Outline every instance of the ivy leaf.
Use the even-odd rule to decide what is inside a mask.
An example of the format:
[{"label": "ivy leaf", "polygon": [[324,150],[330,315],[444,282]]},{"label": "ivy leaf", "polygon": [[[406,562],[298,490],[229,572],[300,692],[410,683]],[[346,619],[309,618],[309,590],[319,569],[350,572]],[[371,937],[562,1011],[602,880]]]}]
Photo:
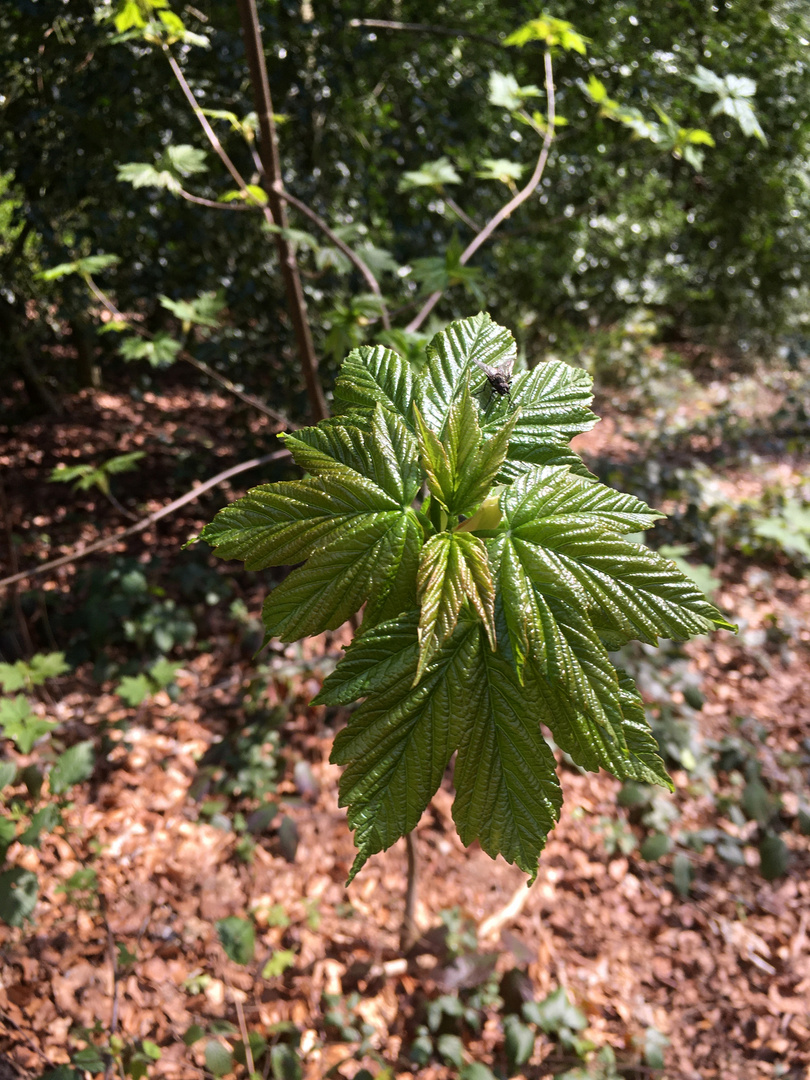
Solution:
[{"label": "ivy leaf", "polygon": [[417,591],[420,607],[419,636],[420,652],[415,681],[421,678],[429,661],[435,652],[454,631],[463,605],[468,602],[485,625],[492,649],[496,647],[494,621],[494,587],[484,544],[480,539],[469,533],[450,533],[442,532],[430,538],[422,549],[417,585]]},{"label": "ivy leaf", "polygon": [[553,756],[540,731],[541,704],[529,685],[521,686],[512,665],[486,647],[479,633],[475,656],[466,673],[463,705],[465,720],[454,775],[456,795],[452,813],[462,842],[467,846],[477,839],[486,852],[494,857],[499,853],[525,871],[533,882],[537,872],[537,862],[548,835],[559,816],[562,799]]},{"label": "ivy leaf", "polygon": [[[370,855],[387,848],[414,828],[441,781],[448,763],[459,742],[461,725],[466,722],[467,677],[477,649],[478,625],[463,623],[434,658],[417,686],[413,685],[416,672],[416,650],[401,650],[401,661],[380,674],[374,693],[352,715],[348,724],[336,737],[330,761],[346,766],[340,781],[340,806],[348,806],[348,823],[354,831],[358,853],[350,874],[351,881]],[[416,644],[415,625],[412,640]]]}]

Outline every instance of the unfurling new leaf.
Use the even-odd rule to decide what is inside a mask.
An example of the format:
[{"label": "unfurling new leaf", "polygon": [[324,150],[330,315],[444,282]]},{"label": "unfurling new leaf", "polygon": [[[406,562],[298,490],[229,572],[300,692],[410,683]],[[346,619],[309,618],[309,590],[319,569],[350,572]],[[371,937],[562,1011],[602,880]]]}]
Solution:
[{"label": "unfurling new leaf", "polygon": [[202,535],[223,557],[243,559],[248,569],[299,564],[268,596],[263,613],[267,636],[289,641],[336,628],[363,608],[362,627],[314,702],[325,705],[361,703],[336,739],[331,760],[345,767],[339,791],[358,848],[352,878],[370,855],[383,850],[416,826],[456,752],[454,821],[465,845],[477,840],[492,857],[500,853],[531,875],[562,803],[554,758],[540,730],[548,726],[558,746],[585,770],[607,769],[620,778],[670,785],[633,681],[613,664],[608,652],[635,638],[649,643],[732,627],[673,562],[627,537],[647,529],[661,516],[636,499],[598,483],[567,443],[592,425],[589,376],[555,360],[513,377],[510,395],[493,398],[479,365],[512,371],[516,350],[510,333],[481,314],[450,325],[430,342],[420,365],[381,347],[355,349],[346,359],[335,390],[338,417],[285,437],[287,445],[306,478],[258,487],[218,514]]}]

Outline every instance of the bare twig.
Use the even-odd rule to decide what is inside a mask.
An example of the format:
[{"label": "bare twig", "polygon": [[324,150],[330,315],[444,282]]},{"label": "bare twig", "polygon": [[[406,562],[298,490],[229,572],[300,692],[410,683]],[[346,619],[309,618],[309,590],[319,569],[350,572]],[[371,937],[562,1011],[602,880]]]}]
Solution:
[{"label": "bare twig", "polygon": [[216,209],[220,210],[237,211],[253,210],[259,207],[257,203],[255,206],[250,206],[243,202],[231,202],[229,203],[219,202],[195,195],[181,188],[177,192],[182,198],[194,204]]},{"label": "bare twig", "polygon": [[[546,166],[551,145],[554,138],[555,112],[555,101],[552,66],[550,52],[545,52],[545,83],[548,105],[547,125],[541,150],[533,172],[527,184],[511,199],[503,206],[474,238],[460,256],[459,263],[464,266],[472,256],[489,238],[498,226],[535,191],[539,184]],[[443,290],[438,290],[430,295],[418,313],[406,328],[406,332],[414,332],[419,329],[443,295]]]},{"label": "bare twig", "polygon": [[337,235],[321,217],[305,203],[298,199],[283,188],[279,188],[278,192],[281,198],[294,207],[317,226],[340,251],[347,257],[363,276],[372,292],[378,299],[380,303],[380,315],[385,329],[390,329],[390,319],[379,284],[373,273],[361,257]]},{"label": "bare twig", "polygon": [[540,878],[536,878],[534,884],[528,888],[524,882],[517,888],[511,898],[505,905],[482,922],[478,929],[478,937],[481,942],[495,939],[506,924],[513,920],[521,911]]},{"label": "bare twig", "polygon": [[[281,194],[283,185],[274,116],[256,4],[256,0],[237,0],[259,127],[259,153],[264,171],[265,185],[274,222],[282,231],[287,228],[286,207]],[[318,362],[313,343],[306,305],[294,248],[282,232],[276,232],[275,239],[287,296],[289,313],[294,327],[300,361],[314,418],[320,420],[328,416],[328,409],[318,373]]]},{"label": "bare twig", "polygon": [[163,49],[172,71],[211,145],[243,194],[254,204],[262,209],[272,223],[272,216],[269,208],[263,205],[249,189],[244,179],[225,150],[204,113],[200,107],[180,67],[168,46],[164,44]]},{"label": "bare twig", "polygon": [[418,852],[414,830],[405,835],[408,868],[404,910],[400,942],[400,951],[405,954],[411,949],[418,939],[419,935],[415,920],[415,912],[418,884]]},{"label": "bare twig", "polygon": [[[282,188],[277,192],[283,200],[291,205],[304,215],[323,232],[332,243],[342,251],[364,277],[372,292],[378,297],[381,307],[380,317],[386,329],[390,329],[390,318],[377,280],[368,266],[360,256],[334,232],[324,219],[305,203],[290,193],[286,189]],[[254,162],[260,175],[264,177],[264,169],[261,159],[253,147],[253,156]]]},{"label": "bare twig", "polygon": [[289,456],[289,451],[283,449],[239,464],[221,472],[160,509],[148,515],[130,527],[100,539],[78,550],[34,568],[14,574],[0,581],[0,588],[12,586],[17,582],[45,574],[62,566],[73,563],[93,553],[145,530],[150,526],[189,503],[194,501],[211,488],[240,473]]},{"label": "bare twig", "polygon": [[[195,357],[185,349],[179,349],[178,357],[192,366],[220,385],[245,403],[286,427],[294,427],[287,417],[272,408],[256,397],[240,389],[228,378]],[[91,275],[85,273],[84,279],[93,294],[112,315],[116,320],[125,322],[131,331],[148,340],[152,339],[154,335],[144,328],[131,322],[124,314],[119,311],[111,299],[94,281]]]},{"label": "bare twig", "polygon": [[445,194],[443,198],[447,206],[470,228],[475,232],[479,231],[481,226],[476,222],[449,196]]},{"label": "bare twig", "polygon": [[503,41],[461,29],[449,28],[431,24],[409,23],[378,19],[361,19],[357,18],[350,20],[349,25],[354,28],[378,29],[396,31],[401,31],[432,36],[440,36],[476,40],[501,48]]},{"label": "bare twig", "polygon": [[236,1009],[240,1032],[245,1050],[245,1054],[248,1076],[251,1077],[255,1074],[255,1067],[245,1019],[244,1010],[242,1003],[233,991],[233,986],[230,987]]}]

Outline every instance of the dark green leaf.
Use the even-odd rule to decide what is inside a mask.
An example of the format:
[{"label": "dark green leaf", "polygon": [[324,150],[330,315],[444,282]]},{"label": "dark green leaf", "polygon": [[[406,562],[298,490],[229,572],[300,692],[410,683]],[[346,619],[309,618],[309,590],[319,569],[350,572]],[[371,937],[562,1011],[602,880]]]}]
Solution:
[{"label": "dark green leaf", "polygon": [[355,638],[332,674],[328,676],[313,703],[327,705],[347,704],[382,689],[398,676],[413,677],[419,645],[417,636],[418,614],[413,612],[369,629],[364,628],[361,634]]},{"label": "dark green leaf", "polygon": [[534,1050],[535,1040],[535,1033],[514,1014],[510,1014],[504,1018],[505,1049],[511,1072],[516,1071],[530,1059]]},{"label": "dark green leaf", "polygon": [[463,1044],[460,1038],[456,1035],[446,1033],[439,1036],[436,1041],[436,1048],[438,1054],[444,1062],[460,1070],[464,1064],[463,1055]]},{"label": "dark green leaf", "polygon": [[105,1071],[106,1067],[106,1061],[99,1048],[91,1044],[74,1054],[72,1059],[72,1063],[82,1070],[93,1074],[97,1074]]},{"label": "dark green leaf", "polygon": [[224,1076],[233,1071],[233,1056],[230,1050],[218,1040],[212,1038],[205,1046],[205,1061],[207,1070],[216,1077]]},{"label": "dark green leaf", "polygon": [[0,918],[10,926],[21,926],[25,919],[29,917],[35,908],[38,894],[38,882],[35,874],[19,867],[15,867],[0,874]]},{"label": "dark green leaf", "polygon": [[270,1053],[271,1067],[274,1080],[301,1080],[303,1071],[300,1059],[294,1047],[285,1042],[271,1046]]},{"label": "dark green leaf", "polygon": [[50,833],[62,819],[58,806],[51,804],[42,807],[33,814],[29,825],[20,835],[18,839],[22,845],[39,847],[39,839],[42,832]]},{"label": "dark green leaf", "polygon": [[759,845],[760,865],[760,872],[766,880],[773,881],[787,873],[790,860],[790,853],[783,839],[774,833],[767,833],[760,841]]},{"label": "dark green leaf", "polygon": [[351,874],[353,878],[370,855],[387,848],[414,828],[440,783],[452,753],[458,744],[461,725],[466,721],[467,675],[477,649],[477,625],[463,624],[438,653],[415,688],[416,654],[410,667],[398,665],[385,672],[375,693],[356,710],[335,740],[331,756],[333,763],[347,765],[340,780],[340,806],[349,806],[348,821],[354,832],[358,853]]},{"label": "dark green leaf", "polygon": [[253,958],[255,947],[255,933],[253,923],[248,919],[233,916],[216,921],[216,930],[224,950],[229,958],[239,964],[244,965],[248,964]]},{"label": "dark green leaf", "polygon": [[398,415],[410,428],[414,424],[411,409],[414,393],[414,376],[409,363],[391,349],[364,346],[351,352],[344,361],[335,388],[335,403],[342,411],[348,408],[373,408],[378,402],[385,409]]},{"label": "dark green leaf", "polygon": [[645,839],[639,850],[641,857],[646,860],[653,862],[658,860],[668,853],[671,848],[671,843],[670,839],[666,834],[660,833],[654,833]]},{"label": "dark green leaf", "polygon": [[509,862],[514,862],[534,879],[539,855],[557,819],[562,800],[553,757],[540,732],[541,703],[529,687],[521,687],[513,667],[489,649],[479,636],[478,647],[467,668],[463,703],[464,721],[454,776],[456,792],[453,814],[461,840],[467,845],[478,839],[483,849],[493,857],[499,853]]},{"label": "dark green leaf", "polygon": [[523,1017],[529,1022],[537,1024],[545,1033],[554,1034],[566,1029],[572,1032],[581,1031],[587,1026],[587,1020],[582,1011],[572,1004],[564,987],[559,987],[540,1002],[529,1002],[523,1005]]}]

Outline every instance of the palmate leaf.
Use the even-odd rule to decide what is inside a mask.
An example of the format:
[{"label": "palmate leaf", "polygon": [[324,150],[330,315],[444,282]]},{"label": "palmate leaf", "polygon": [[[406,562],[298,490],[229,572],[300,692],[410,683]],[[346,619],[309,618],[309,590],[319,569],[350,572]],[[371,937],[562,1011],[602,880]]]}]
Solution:
[{"label": "palmate leaf", "polygon": [[[249,569],[300,563],[269,595],[262,611],[267,635],[286,641],[336,628],[363,606],[362,628],[315,701],[328,707],[364,699],[335,741],[332,759],[345,767],[339,792],[359,849],[352,876],[368,858],[414,828],[456,751],[454,819],[461,839],[516,863],[531,875],[562,802],[552,754],[541,735],[544,725],[577,766],[647,783],[671,785],[633,682],[615,667],[607,651],[631,639],[685,638],[717,627],[734,629],[672,561],[627,537],[649,529],[660,515],[635,498],[598,483],[567,443],[592,425],[590,377],[553,361],[510,379],[517,349],[510,333],[481,314],[454,323],[430,340],[423,363],[381,347],[354,349],[343,365],[335,394],[342,415],[284,438],[305,479],[260,486],[217,515],[201,534],[224,558],[242,558]],[[492,372],[511,392],[492,397]]]}]

